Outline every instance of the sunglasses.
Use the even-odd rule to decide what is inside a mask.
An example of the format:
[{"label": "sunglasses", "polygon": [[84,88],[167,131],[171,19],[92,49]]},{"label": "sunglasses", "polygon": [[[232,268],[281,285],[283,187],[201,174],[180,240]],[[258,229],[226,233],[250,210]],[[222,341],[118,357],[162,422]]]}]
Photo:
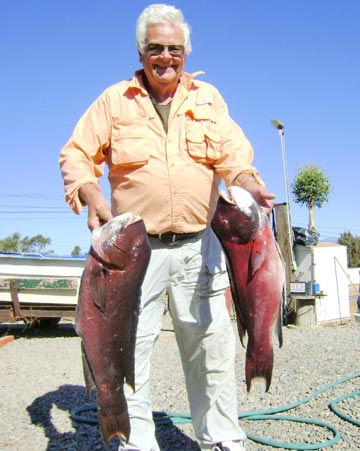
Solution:
[{"label": "sunglasses", "polygon": [[172,57],[180,57],[183,55],[184,51],[184,46],[182,45],[165,45],[153,43],[154,44],[149,44],[145,47],[145,51],[148,55],[153,56],[157,56],[163,53],[166,48]]}]

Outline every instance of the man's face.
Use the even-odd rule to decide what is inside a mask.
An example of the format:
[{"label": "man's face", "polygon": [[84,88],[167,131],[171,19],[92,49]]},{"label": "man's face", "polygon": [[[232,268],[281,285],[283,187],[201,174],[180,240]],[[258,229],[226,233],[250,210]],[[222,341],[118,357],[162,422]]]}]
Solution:
[{"label": "man's face", "polygon": [[147,31],[145,50],[144,54],[140,56],[140,61],[143,65],[146,76],[151,88],[158,89],[165,89],[172,88],[176,89],[177,84],[181,75],[186,59],[183,46],[184,42],[184,38],[182,30],[179,26],[171,24],[159,24],[150,26]]}]

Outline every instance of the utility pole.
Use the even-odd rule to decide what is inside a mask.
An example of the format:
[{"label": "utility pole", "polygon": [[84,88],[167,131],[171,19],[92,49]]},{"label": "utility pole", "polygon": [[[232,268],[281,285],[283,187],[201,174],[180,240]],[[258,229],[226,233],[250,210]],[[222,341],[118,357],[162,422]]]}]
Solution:
[{"label": "utility pole", "polygon": [[293,273],[296,269],[296,264],[293,247],[293,235],[291,222],[289,189],[287,165],[286,161],[285,138],[284,140],[285,126],[279,121],[275,119],[271,121],[274,128],[278,130],[280,138],[282,157],[286,203],[284,204],[275,204],[275,218],[277,234],[276,238],[283,256],[286,269],[286,283],[285,287],[286,293],[286,300],[288,304],[291,300],[290,285]]}]

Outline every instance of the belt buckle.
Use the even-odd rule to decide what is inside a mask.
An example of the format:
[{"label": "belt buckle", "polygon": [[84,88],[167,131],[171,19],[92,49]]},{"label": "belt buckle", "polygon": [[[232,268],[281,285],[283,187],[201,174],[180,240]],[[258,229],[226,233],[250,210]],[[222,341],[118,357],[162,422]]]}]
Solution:
[{"label": "belt buckle", "polygon": [[[168,233],[165,234],[161,233],[157,235],[159,240],[165,242],[172,242],[172,243],[176,242],[176,234],[172,233],[170,237]],[[165,236],[171,238],[169,239],[164,239],[163,241],[162,237],[166,238],[165,237]]]}]

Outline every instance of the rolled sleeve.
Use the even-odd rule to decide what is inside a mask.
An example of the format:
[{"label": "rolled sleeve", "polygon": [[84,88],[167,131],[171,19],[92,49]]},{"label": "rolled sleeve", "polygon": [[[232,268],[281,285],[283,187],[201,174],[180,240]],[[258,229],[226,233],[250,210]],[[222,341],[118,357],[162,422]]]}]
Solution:
[{"label": "rolled sleeve", "polygon": [[110,144],[111,128],[111,118],[105,95],[102,95],[93,103],[81,118],[74,130],[72,136],[62,149],[60,153],[59,162],[62,176],[64,181],[65,197],[66,201],[75,213],[80,214],[83,206],[78,193],[80,187],[88,183],[93,183],[99,186],[99,177],[103,176],[106,157],[106,151]]}]

